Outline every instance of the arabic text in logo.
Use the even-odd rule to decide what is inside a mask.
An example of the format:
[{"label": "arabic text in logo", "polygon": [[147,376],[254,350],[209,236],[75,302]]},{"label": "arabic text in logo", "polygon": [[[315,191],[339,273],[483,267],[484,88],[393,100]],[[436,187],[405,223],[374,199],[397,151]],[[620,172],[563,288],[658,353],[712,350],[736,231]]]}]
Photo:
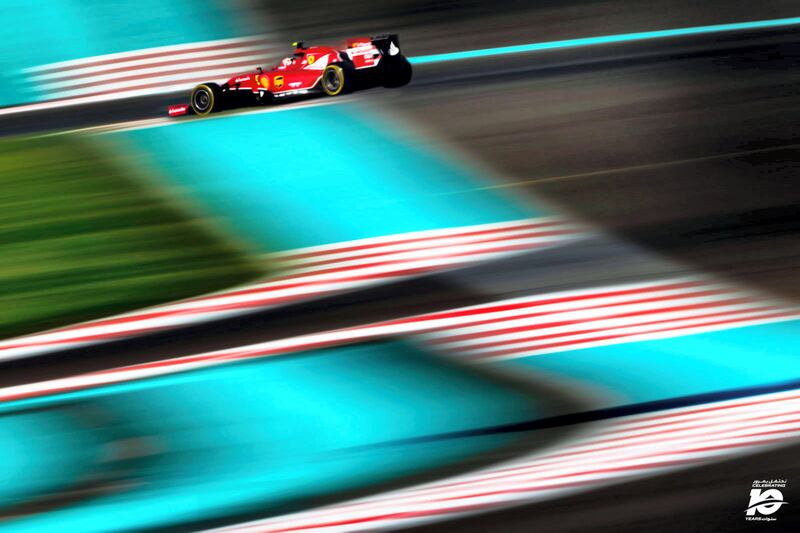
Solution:
[{"label": "arabic text in logo", "polygon": [[774,479],[770,480],[755,480],[750,491],[750,499],[746,511],[745,509],[746,520],[769,521],[773,521],[777,519],[773,516],[782,506],[787,504],[780,489],[786,487],[786,480],[782,479]]}]

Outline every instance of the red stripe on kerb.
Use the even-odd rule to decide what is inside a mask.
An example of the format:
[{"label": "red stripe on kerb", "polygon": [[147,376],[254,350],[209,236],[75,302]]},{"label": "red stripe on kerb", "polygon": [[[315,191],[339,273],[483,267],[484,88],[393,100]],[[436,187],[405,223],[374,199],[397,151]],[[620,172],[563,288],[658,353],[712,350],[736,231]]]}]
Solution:
[{"label": "red stripe on kerb", "polygon": [[[149,79],[176,74],[180,74],[198,72],[194,66],[181,69],[176,69],[168,72],[160,73],[138,74],[139,75],[124,76],[98,82],[89,82],[56,89],[53,90],[57,92],[77,90],[88,87],[101,87],[107,84]],[[248,61],[232,62],[207,68],[215,70],[222,69],[229,69],[251,67],[255,68],[255,64],[253,60],[246,60]],[[182,79],[159,82],[165,84],[170,84],[181,83]],[[131,87],[127,87],[123,90],[131,90]]]},{"label": "red stripe on kerb", "polygon": [[[659,320],[639,322],[632,322],[624,325],[591,328],[572,330],[565,332],[536,335],[532,335],[527,337],[487,342],[459,347],[452,347],[453,351],[462,349],[468,351],[512,344],[519,344],[541,340],[553,339],[582,334],[596,333],[606,331],[612,331],[626,328],[662,324],[666,324],[694,319],[699,320],[729,316],[740,314],[753,313],[756,311],[774,310],[779,308],[772,307],[759,309],[755,308],[732,311],[709,313],[687,317],[681,317]],[[534,330],[541,328],[536,326],[527,329]],[[602,318],[590,321],[604,320],[605,316]],[[565,325],[569,325],[568,321]]]},{"label": "red stripe on kerb", "polygon": [[[184,59],[179,59],[149,63],[141,65],[113,68],[91,73],[79,74],[55,78],[51,80],[45,80],[45,84],[56,81],[60,82],[91,77],[89,76],[103,75],[128,72],[148,68],[153,68],[176,65],[181,65],[226,59],[235,59],[247,55],[252,55],[261,52],[266,52],[271,49],[266,47],[263,50],[241,51],[231,53],[200,57],[191,57]],[[170,71],[165,73],[151,74],[149,76],[162,75],[167,75],[176,71]],[[224,63],[218,66],[224,67],[227,63]]]},{"label": "red stripe on kerb", "polygon": [[[673,300],[678,300],[692,297],[723,294],[730,291],[718,290],[710,290],[708,291],[700,291],[692,293],[683,293],[658,297],[634,299],[611,303],[580,306],[571,308],[567,310],[549,311],[540,311],[532,313],[527,313],[481,320],[469,321],[454,325],[437,326],[428,331],[443,331],[451,329],[455,330],[468,327],[506,322],[510,320],[519,320],[523,319],[550,316],[558,313],[602,309],[638,304],[659,302]],[[454,337],[449,337],[440,339],[429,339],[427,342],[434,344],[445,343]]]},{"label": "red stripe on kerb", "polygon": [[[609,297],[642,294],[678,289],[698,287],[704,284],[700,282],[682,282],[627,289],[611,290],[586,294],[587,293],[552,298],[495,305],[491,304],[473,308],[435,313],[386,322],[391,325],[419,321],[429,321],[478,315],[523,309],[548,305]],[[678,295],[670,295],[644,300],[639,300],[638,302],[656,301],[661,299],[680,298],[686,297],[686,292]],[[470,325],[474,325],[508,320],[507,316],[479,322],[471,322]],[[626,305],[634,302],[623,302],[616,304],[603,304],[596,307],[603,307],[615,305]],[[724,291],[714,290],[706,293],[720,293]],[[543,312],[540,314],[550,314],[553,312]],[[442,326],[448,328],[453,326]]]},{"label": "red stripe on kerb", "polygon": [[687,329],[748,322],[778,318],[786,318],[800,315],[798,312],[783,312],[764,315],[738,318],[736,319],[722,320],[676,327],[670,328],[663,328],[645,332],[599,336],[586,339],[584,339],[539,345],[535,347],[523,347],[493,352],[489,354],[477,356],[480,358],[491,358],[525,352],[533,352],[540,350],[564,347],[602,341],[673,331],[680,331]]},{"label": "red stripe on kerb", "polygon": [[106,59],[99,59],[95,61],[65,66],[54,65],[45,67],[37,70],[36,74],[54,71],[67,71],[98,66],[118,64],[124,62],[155,58],[167,57],[179,54],[187,54],[197,52],[224,50],[246,46],[256,46],[260,44],[267,46],[267,41],[263,39],[252,39],[254,40],[240,41],[232,43],[203,46],[195,48],[188,48],[159,51],[130,56]]},{"label": "red stripe on kerb", "polygon": [[[504,241],[564,235],[571,235],[577,233],[575,230],[554,230],[550,231],[529,232],[499,237],[487,237],[466,242],[457,242],[449,244],[441,245],[441,248],[447,248],[459,246],[468,246],[492,242],[500,242]],[[298,263],[298,268],[306,268],[310,267],[336,263],[350,260],[363,259],[427,250],[436,250],[438,246],[417,246],[393,251],[381,251],[350,257],[321,259],[316,261]],[[338,250],[334,251],[330,251],[328,255],[339,254]],[[461,236],[452,238],[459,239],[464,238]],[[391,243],[392,246],[403,243]]]},{"label": "red stripe on kerb", "polygon": [[525,229],[530,229],[564,224],[564,221],[543,221],[545,222],[528,223],[481,230],[475,230],[448,234],[419,237],[412,234],[389,241],[339,247],[316,251],[292,253],[288,253],[280,259],[292,260],[328,255],[334,253],[343,253],[373,248],[377,248],[401,244],[473,236]]},{"label": "red stripe on kerb", "polygon": [[[136,91],[144,89],[156,89],[161,87],[165,87],[177,85],[185,85],[187,86],[207,80],[199,78],[191,78],[191,79],[176,81],[170,81],[130,86],[118,89],[88,93],[62,98],[47,101],[48,103],[67,102],[89,98],[124,93],[131,91]],[[240,72],[232,70],[228,73],[217,76],[218,79],[230,78],[240,73]],[[221,65],[220,68],[228,68],[224,65]]]},{"label": "red stripe on kerb", "polygon": [[[439,344],[457,342],[514,333],[521,333],[534,330],[595,322],[605,320],[643,316],[654,314],[712,308],[741,303],[755,303],[747,298],[732,298],[732,299],[696,304],[657,308],[631,312],[597,316],[578,319],[544,322],[525,325],[436,338],[429,341],[430,344]],[[542,316],[596,309],[603,309],[607,306],[594,306],[596,307],[561,310],[535,314],[530,317]],[[468,323],[463,325],[453,326],[447,329],[457,330],[463,328],[476,326],[476,324]],[[507,316],[504,321],[510,321],[528,318],[528,316]],[[470,348],[488,346],[493,343],[470,344]],[[702,316],[697,314],[693,317],[682,317],[681,320]],[[687,298],[696,296],[690,293],[683,296]],[[775,306],[762,308],[765,309],[779,309]],[[625,305],[635,305],[635,302],[626,302]],[[751,311],[756,307],[741,311]],[[632,323],[628,326],[638,324]]]},{"label": "red stripe on kerb", "polygon": [[[396,265],[419,261],[425,261],[437,259],[456,258],[486,255],[496,253],[519,251],[538,248],[550,245],[552,243],[528,243],[516,245],[512,245],[500,246],[478,250],[471,250],[455,253],[449,252],[445,252],[434,254],[424,257],[411,259],[400,259],[381,261],[377,261],[363,264],[329,268],[287,276],[279,279],[300,279],[320,275],[338,273],[377,267]],[[443,265],[436,268],[447,268],[447,265]]]},{"label": "red stripe on kerb", "polygon": [[[360,270],[382,266],[401,265],[407,263],[430,260],[434,259],[468,257],[523,250],[532,250],[547,246],[549,243],[534,244],[500,247],[484,250],[463,252],[456,254],[440,254],[418,259],[408,259],[377,262],[361,265],[356,265],[294,275],[288,275],[276,280],[283,281],[301,280],[312,276]],[[221,297],[243,296],[281,289],[293,288],[301,286],[344,282],[355,279],[378,277],[390,277],[403,275],[407,272],[419,270],[420,271],[443,270],[456,267],[454,265],[434,265],[426,267],[417,267],[402,269],[397,269],[385,272],[370,274],[355,278],[335,278],[324,280],[304,281],[292,284],[283,284],[266,287],[247,288],[228,292],[221,295],[215,295],[187,300],[189,302],[201,302],[207,300],[211,300]],[[456,264],[469,262],[463,261]]]}]

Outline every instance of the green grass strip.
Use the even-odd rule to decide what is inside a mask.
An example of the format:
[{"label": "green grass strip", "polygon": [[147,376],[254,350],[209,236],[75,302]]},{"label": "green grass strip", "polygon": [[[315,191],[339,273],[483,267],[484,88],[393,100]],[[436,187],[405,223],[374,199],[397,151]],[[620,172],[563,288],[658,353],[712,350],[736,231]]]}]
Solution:
[{"label": "green grass strip", "polygon": [[249,258],[197,220],[180,211],[136,180],[131,171],[113,162],[87,138],[57,136],[44,138],[0,140],[0,339],[101,317],[229,287],[257,276],[260,270]]}]

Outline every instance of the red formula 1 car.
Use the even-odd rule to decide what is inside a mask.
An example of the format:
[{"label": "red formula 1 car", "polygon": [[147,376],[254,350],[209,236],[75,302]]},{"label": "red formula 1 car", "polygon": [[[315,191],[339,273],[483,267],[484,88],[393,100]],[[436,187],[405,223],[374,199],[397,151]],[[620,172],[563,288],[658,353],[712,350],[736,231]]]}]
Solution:
[{"label": "red formula 1 car", "polygon": [[412,75],[412,66],[401,52],[397,35],[386,35],[377,37],[348,39],[342,48],[323,46],[306,47],[302,42],[294,43],[295,51],[293,55],[282,60],[280,64],[267,71],[261,69],[236,76],[221,84],[209,82],[200,84],[193,89],[189,104],[169,106],[169,116],[176,116],[188,114],[206,115],[223,109],[267,103],[280,98],[313,93],[335,96],[368,86],[400,87],[410,82]]}]

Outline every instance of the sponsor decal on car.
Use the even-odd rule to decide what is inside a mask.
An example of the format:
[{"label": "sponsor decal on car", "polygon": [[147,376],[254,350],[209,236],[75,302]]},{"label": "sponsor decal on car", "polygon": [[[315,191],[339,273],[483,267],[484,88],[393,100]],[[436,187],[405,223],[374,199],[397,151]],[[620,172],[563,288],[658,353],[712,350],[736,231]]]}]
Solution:
[{"label": "sponsor decal on car", "polygon": [[182,104],[180,105],[172,105],[168,107],[168,112],[169,116],[179,116],[188,114],[190,105],[186,104]]},{"label": "sponsor decal on car", "polygon": [[317,58],[313,55],[308,55],[307,58],[307,63],[310,65],[314,63],[316,59]]},{"label": "sponsor decal on car", "polygon": [[265,89],[269,89],[269,77],[263,74],[260,78],[260,82],[261,86]]},{"label": "sponsor decal on car", "polygon": [[380,60],[380,53],[379,49],[370,43],[361,43],[357,46],[346,50],[346,54],[354,63],[357,69],[373,67],[377,65]]},{"label": "sponsor decal on car", "polygon": [[284,85],[284,77],[282,76],[275,76],[273,80],[274,86],[277,89],[281,89]]},{"label": "sponsor decal on car", "polygon": [[360,44],[347,50],[348,56],[352,57],[360,55],[369,55],[380,52],[375,46],[370,43],[360,43]]}]

